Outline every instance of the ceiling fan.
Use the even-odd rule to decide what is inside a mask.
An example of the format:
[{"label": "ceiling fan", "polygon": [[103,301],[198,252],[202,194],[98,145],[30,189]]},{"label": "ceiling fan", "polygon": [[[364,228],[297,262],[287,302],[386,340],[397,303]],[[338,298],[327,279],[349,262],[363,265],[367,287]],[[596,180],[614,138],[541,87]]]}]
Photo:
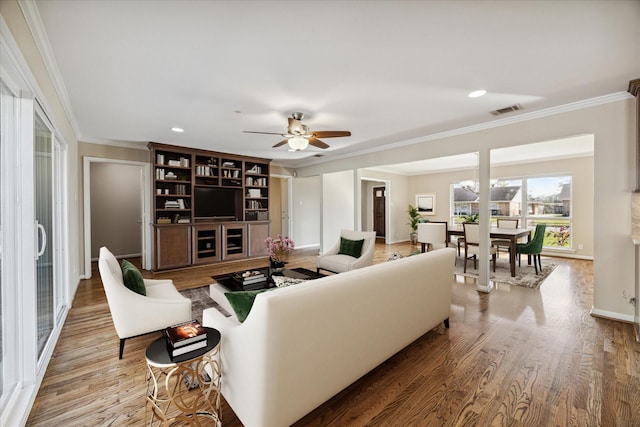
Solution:
[{"label": "ceiling fan", "polygon": [[258,131],[243,131],[247,133],[267,134],[274,135],[281,135],[284,139],[273,146],[273,148],[288,144],[291,151],[300,151],[306,149],[309,144],[319,148],[326,149],[329,145],[317,138],[327,138],[351,136],[351,131],[310,131],[307,125],[304,124],[300,121],[304,118],[304,114],[300,112],[294,112],[291,118],[288,118],[288,124],[287,133],[260,132]]}]

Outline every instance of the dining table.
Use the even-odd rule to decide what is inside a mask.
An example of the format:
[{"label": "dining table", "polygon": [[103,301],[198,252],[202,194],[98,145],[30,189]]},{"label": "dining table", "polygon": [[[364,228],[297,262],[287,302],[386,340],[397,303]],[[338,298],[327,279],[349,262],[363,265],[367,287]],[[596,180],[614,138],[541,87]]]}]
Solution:
[{"label": "dining table", "polygon": [[[490,239],[501,239],[509,242],[510,246],[510,272],[512,277],[516,277],[516,245],[519,239],[526,238],[526,241],[530,241],[533,228],[504,228],[492,227],[490,231]],[[459,237],[464,235],[464,230],[462,225],[455,226],[448,229],[448,241],[451,242],[451,237],[455,236]]]}]

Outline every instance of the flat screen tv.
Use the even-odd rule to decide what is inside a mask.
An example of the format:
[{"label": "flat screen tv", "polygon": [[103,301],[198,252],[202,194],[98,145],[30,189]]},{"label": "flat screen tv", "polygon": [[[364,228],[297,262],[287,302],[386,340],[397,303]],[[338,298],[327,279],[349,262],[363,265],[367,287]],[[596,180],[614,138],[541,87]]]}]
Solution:
[{"label": "flat screen tv", "polygon": [[199,187],[194,187],[193,204],[194,202],[194,217],[197,219],[237,219],[237,214],[236,210],[239,205],[238,198],[241,194],[241,189]]}]

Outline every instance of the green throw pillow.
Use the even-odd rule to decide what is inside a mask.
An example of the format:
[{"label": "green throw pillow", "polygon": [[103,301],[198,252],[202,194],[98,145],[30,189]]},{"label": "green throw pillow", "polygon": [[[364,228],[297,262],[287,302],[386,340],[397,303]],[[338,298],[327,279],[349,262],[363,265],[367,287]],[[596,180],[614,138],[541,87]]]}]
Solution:
[{"label": "green throw pillow", "polygon": [[262,289],[260,290],[243,291],[233,292],[226,292],[225,296],[233,309],[238,319],[241,323],[244,322],[250,311],[254,302],[255,298],[258,294],[266,291],[268,289]]},{"label": "green throw pillow", "polygon": [[141,295],[146,296],[146,290],[144,281],[142,276],[139,270],[130,262],[124,259],[121,264],[121,269],[122,269],[124,285],[129,289]]},{"label": "green throw pillow", "polygon": [[361,256],[363,244],[364,244],[364,239],[360,240],[351,240],[341,237],[339,250],[338,254],[343,254],[351,256],[355,258],[359,258]]}]

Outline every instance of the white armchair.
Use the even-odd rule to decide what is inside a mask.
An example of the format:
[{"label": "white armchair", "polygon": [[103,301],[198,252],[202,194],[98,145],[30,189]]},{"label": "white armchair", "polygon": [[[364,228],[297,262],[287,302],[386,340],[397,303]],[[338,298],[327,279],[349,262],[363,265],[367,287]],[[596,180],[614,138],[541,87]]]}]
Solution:
[{"label": "white armchair", "polygon": [[105,292],[115,328],[120,340],[119,358],[122,359],[125,339],[161,330],[169,326],[191,320],[191,300],[182,296],[177,290],[171,280],[161,280],[143,279],[146,290],[146,296],[136,293],[125,286],[121,267],[115,256],[105,247],[101,247],[98,265]]},{"label": "white armchair", "polygon": [[375,231],[369,232],[346,230],[341,230],[340,237],[350,240],[364,240],[361,253],[359,257],[355,257],[340,253],[340,240],[331,248],[317,257],[317,271],[324,270],[336,273],[344,272],[368,266],[373,264],[373,258],[375,246]]}]

